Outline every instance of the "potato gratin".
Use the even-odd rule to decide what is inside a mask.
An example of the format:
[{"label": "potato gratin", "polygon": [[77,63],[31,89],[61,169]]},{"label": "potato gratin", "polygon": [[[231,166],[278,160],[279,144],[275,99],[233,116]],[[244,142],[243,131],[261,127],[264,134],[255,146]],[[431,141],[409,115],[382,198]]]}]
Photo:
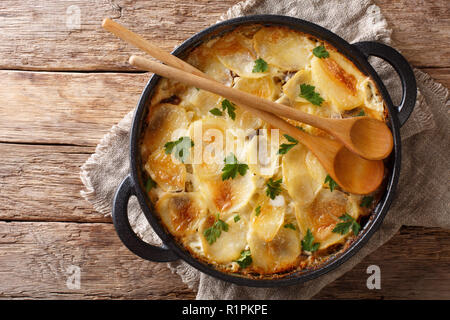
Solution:
[{"label": "potato gratin", "polygon": [[[253,277],[273,277],[316,266],[334,254],[344,250],[361,229],[361,218],[370,214],[379,197],[379,192],[363,196],[346,193],[333,181],[312,153],[297,140],[284,134],[238,106],[220,96],[166,79],[161,79],[154,92],[146,119],[146,125],[140,145],[144,184],[156,212],[165,227],[191,254],[225,272],[238,273]],[[331,45],[313,37],[287,28],[256,26],[242,27],[203,43],[189,54],[186,61],[225,85],[323,117],[339,118],[366,115],[383,121],[386,115],[383,102],[372,80],[361,72]],[[323,131],[288,119],[291,124],[313,135],[329,136]]]}]

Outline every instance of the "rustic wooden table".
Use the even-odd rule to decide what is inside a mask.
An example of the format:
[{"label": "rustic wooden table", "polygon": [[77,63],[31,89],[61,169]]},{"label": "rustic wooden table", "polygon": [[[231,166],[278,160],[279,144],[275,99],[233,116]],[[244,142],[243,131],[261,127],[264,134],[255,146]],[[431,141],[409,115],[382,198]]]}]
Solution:
[{"label": "rustic wooden table", "polygon": [[[215,22],[219,16],[238,0],[177,1],[173,0],[145,1],[34,0],[26,1],[3,0],[0,4],[0,152],[2,159],[0,163],[0,298],[67,298],[192,299],[196,295],[162,264],[147,262],[131,254],[120,242],[115,233],[110,219],[94,211],[90,204],[80,197],[81,184],[79,170],[103,135],[129,111],[135,107],[141,91],[150,74],[135,71],[127,63],[127,56],[137,50],[100,29],[103,17],[112,17],[169,50],[191,35]],[[450,298],[450,231],[434,228],[403,227],[394,238],[341,278],[323,289],[315,298],[373,298],[380,299],[403,298]],[[448,0],[427,1],[413,0],[376,0],[394,31],[393,36],[398,47],[415,67],[420,68],[445,85],[450,87],[450,6]],[[372,264],[380,265],[382,273],[382,290],[366,289],[366,268]],[[71,264],[81,268],[81,285],[79,289],[69,289],[66,284]],[[77,27],[77,11],[81,24]]]}]

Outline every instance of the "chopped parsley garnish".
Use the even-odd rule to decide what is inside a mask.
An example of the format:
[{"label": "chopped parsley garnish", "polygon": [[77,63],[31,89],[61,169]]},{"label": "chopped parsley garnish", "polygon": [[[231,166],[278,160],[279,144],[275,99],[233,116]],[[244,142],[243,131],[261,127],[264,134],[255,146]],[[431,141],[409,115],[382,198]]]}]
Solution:
[{"label": "chopped parsley garnish", "polygon": [[329,57],[329,53],[322,44],[321,46],[318,46],[313,49],[313,53],[316,57],[321,58],[327,58]]},{"label": "chopped parsley garnish", "polygon": [[145,186],[147,193],[152,189],[156,187],[157,185],[155,181],[154,181],[150,176],[146,182]]},{"label": "chopped parsley garnish", "polygon": [[313,252],[319,249],[320,243],[314,243],[314,237],[312,234],[312,233],[308,227],[306,234],[301,242],[302,249],[305,251],[312,252]]},{"label": "chopped parsley garnish", "polygon": [[188,137],[180,137],[178,140],[174,141],[167,142],[164,146],[166,155],[167,154],[171,154],[173,152],[175,153],[175,157],[184,163],[184,161],[188,158],[189,154],[189,149],[194,146],[194,142]]},{"label": "chopped parsley garnish", "polygon": [[254,61],[255,64],[252,71],[253,73],[266,72],[268,69],[268,65],[266,61],[265,61],[261,58],[258,59]]},{"label": "chopped parsley garnish", "polygon": [[224,168],[222,170],[222,179],[223,181],[231,178],[234,179],[237,175],[238,172],[241,176],[244,176],[249,168],[247,164],[239,163],[238,162],[236,156],[232,153],[230,153],[224,160],[225,164]]},{"label": "chopped parsley garnish", "polygon": [[300,126],[296,126],[296,128],[304,132],[306,132],[304,128]]},{"label": "chopped parsley garnish", "polygon": [[233,103],[226,99],[224,99],[221,104],[222,104],[222,110],[225,111],[225,109],[232,120],[235,120],[236,115],[235,112],[236,107],[235,106]]},{"label": "chopped parsley garnish", "polygon": [[261,206],[257,206],[259,207],[256,207],[255,212],[255,216],[259,216],[259,215],[261,211]]},{"label": "chopped parsley garnish", "polygon": [[237,222],[241,219],[239,215],[238,214],[234,216],[234,222]]},{"label": "chopped parsley garnish", "polygon": [[284,137],[290,142],[291,142],[290,144],[286,144],[286,143],[281,144],[280,149],[279,148],[278,154],[285,154],[292,148],[296,145],[298,144],[298,140],[297,140],[290,136],[286,134],[284,134]]},{"label": "chopped parsley garnish", "polygon": [[333,191],[338,185],[331,177],[328,173],[327,175],[324,182],[326,185],[328,182],[330,190],[332,193]]},{"label": "chopped parsley garnish", "polygon": [[302,97],[310,102],[314,105],[320,106],[321,104],[324,100],[320,95],[319,93],[315,92],[315,86],[310,85],[306,84],[301,84],[300,87],[300,92],[299,96]]},{"label": "chopped parsley garnish", "polygon": [[364,110],[361,110],[358,114],[354,115],[358,117],[359,116],[365,116],[365,114]]},{"label": "chopped parsley garnish", "polygon": [[219,218],[219,214],[217,214],[217,219],[213,225],[209,228],[205,230],[203,234],[210,245],[216,242],[217,238],[219,238],[222,232],[223,231],[227,232],[229,227],[228,224]]},{"label": "chopped parsley garnish", "polygon": [[281,177],[279,180],[274,181],[273,178],[271,178],[267,181],[266,185],[267,187],[266,191],[266,195],[270,197],[273,201],[281,192],[281,185],[282,181]]},{"label": "chopped parsley garnish", "polygon": [[370,207],[374,199],[374,197],[370,196],[364,196],[360,204],[361,207],[366,207],[366,208]]},{"label": "chopped parsley garnish", "polygon": [[252,259],[250,250],[243,250],[240,255],[239,259],[235,260],[235,262],[237,262],[241,268],[245,268],[249,266],[252,262]]},{"label": "chopped parsley garnish", "polygon": [[346,213],[338,218],[344,222],[342,222],[337,224],[335,228],[331,231],[343,235],[349,232],[350,228],[351,228],[354,235],[356,235],[359,233],[360,229],[361,228],[359,223],[352,217],[347,213]]},{"label": "chopped parsley garnish", "polygon": [[284,225],[284,228],[288,228],[293,230],[297,230],[296,229],[295,225],[291,223],[288,223]]},{"label": "chopped parsley garnish", "polygon": [[222,116],[223,114],[223,113],[220,109],[216,108],[212,108],[214,109],[209,110],[210,113],[217,116]]}]

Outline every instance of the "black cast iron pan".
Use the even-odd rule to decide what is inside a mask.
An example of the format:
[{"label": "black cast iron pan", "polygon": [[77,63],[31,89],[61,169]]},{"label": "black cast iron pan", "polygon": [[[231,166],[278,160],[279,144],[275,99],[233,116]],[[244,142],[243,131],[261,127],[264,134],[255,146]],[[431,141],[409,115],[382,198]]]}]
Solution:
[{"label": "black cast iron pan", "polygon": [[[114,201],[113,210],[113,221],[118,235],[127,248],[140,257],[151,261],[166,262],[182,259],[202,272],[219,279],[240,285],[262,287],[273,287],[297,284],[316,278],[338,267],[356,253],[369,239],[379,227],[393,201],[395,189],[399,178],[401,158],[400,128],[407,120],[413,110],[416,99],[416,83],[412,69],[404,57],[393,48],[377,42],[362,42],[350,44],[332,32],[317,25],[306,21],[290,17],[270,15],[254,15],[228,20],[212,26],[198,33],[184,42],[171,53],[183,59],[194,48],[203,42],[217,36],[230,31],[239,26],[257,24],[273,26],[283,26],[306,33],[323,40],[331,44],[355,64],[362,72],[370,76],[375,82],[381,94],[388,109],[388,124],[393,132],[394,146],[393,151],[385,164],[389,172],[385,192],[373,212],[371,217],[357,237],[347,250],[332,257],[325,263],[314,269],[298,271],[280,278],[262,279],[252,279],[241,276],[220,271],[202,261],[196,259],[186,250],[176,242],[173,238],[164,228],[158,218],[154,213],[141,178],[141,162],[139,156],[139,141],[149,103],[155,87],[160,77],[154,74],[147,84],[141,96],[135,113],[131,132],[130,147],[130,163],[131,171],[118,188]],[[163,242],[163,246],[159,247],[148,244],[142,241],[133,231],[128,220],[127,211],[128,202],[131,196],[136,196],[145,216],[152,227]],[[383,59],[393,66],[400,78],[402,85],[403,93],[401,102],[399,106],[394,106],[385,87],[377,74],[367,60],[369,56],[375,56]]]}]

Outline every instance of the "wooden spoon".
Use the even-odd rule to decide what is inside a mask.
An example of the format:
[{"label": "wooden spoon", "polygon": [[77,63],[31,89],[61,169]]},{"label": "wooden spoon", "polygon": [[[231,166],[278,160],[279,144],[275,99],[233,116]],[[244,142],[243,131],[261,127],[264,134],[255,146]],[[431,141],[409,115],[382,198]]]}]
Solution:
[{"label": "wooden spoon", "polygon": [[[384,170],[383,162],[379,161],[367,161],[350,152],[338,142],[325,138],[310,135],[299,130],[274,114],[252,108],[242,104],[241,107],[251,112],[273,126],[280,129],[301,142],[316,156],[330,176],[345,190],[352,193],[365,194],[372,192],[378,188],[382,181]],[[102,26],[120,38],[134,45],[158,59],[169,65],[204,78],[212,80],[209,76],[182,60],[161,49],[119,24],[107,18],[103,22]],[[335,171],[335,164],[338,169]],[[321,144],[323,148],[318,148]]]},{"label": "wooden spoon", "polygon": [[235,89],[227,87],[218,82],[199,76],[137,56],[132,56],[129,61],[132,65],[155,73],[222,96],[245,108],[249,106],[254,109],[252,111],[259,117],[272,125],[286,132],[298,140],[314,153],[330,176],[344,189],[349,192],[357,194],[366,194],[376,190],[382,181],[384,173],[384,163],[380,160],[368,160],[360,157],[343,146],[340,142],[321,137],[309,135],[289,124],[282,119],[267,112],[261,111],[257,106],[268,103],[269,101]]},{"label": "wooden spoon", "polygon": [[[384,122],[368,117],[354,117],[342,119],[336,119],[324,118],[313,115],[266,100],[267,103],[259,104],[255,108],[303,122],[323,130],[335,137],[345,145],[348,149],[364,158],[372,160],[378,160],[386,158],[391,153],[393,146],[393,140],[392,133]],[[119,24],[107,18],[101,23],[104,28],[122,39],[132,44],[161,61],[175,68],[187,71],[195,74],[201,77],[206,77],[203,73],[182,60],[168,53]]]}]

